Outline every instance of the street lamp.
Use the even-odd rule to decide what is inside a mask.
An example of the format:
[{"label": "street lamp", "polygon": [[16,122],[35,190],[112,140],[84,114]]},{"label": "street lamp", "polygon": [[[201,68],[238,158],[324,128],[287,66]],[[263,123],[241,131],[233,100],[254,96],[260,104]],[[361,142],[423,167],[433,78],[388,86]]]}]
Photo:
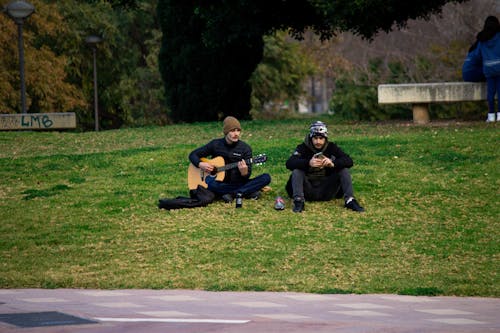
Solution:
[{"label": "street lamp", "polygon": [[25,83],[24,62],[24,58],[23,37],[22,28],[25,20],[35,11],[35,7],[31,4],[27,2],[23,1],[13,1],[6,5],[3,10],[8,16],[14,20],[18,27],[18,37],[19,59],[20,72],[21,90],[21,105],[22,113],[26,113],[26,92]]},{"label": "street lamp", "polygon": [[96,56],[96,52],[97,44],[101,42],[102,38],[98,36],[94,35],[89,35],[85,40],[86,43],[92,48],[93,54],[93,65],[94,87],[94,102],[95,124],[95,131],[99,131],[98,101],[97,82],[97,73]]}]

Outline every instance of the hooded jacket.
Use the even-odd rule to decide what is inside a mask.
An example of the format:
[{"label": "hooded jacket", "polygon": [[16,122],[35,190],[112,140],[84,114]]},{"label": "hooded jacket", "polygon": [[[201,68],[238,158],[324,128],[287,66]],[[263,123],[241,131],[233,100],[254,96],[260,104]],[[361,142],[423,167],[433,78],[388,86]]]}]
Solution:
[{"label": "hooded jacket", "polygon": [[487,40],[479,41],[476,49],[469,54],[469,56],[472,62],[482,62],[483,66],[482,65],[483,72],[486,78],[500,75],[500,32],[494,35],[491,39]]},{"label": "hooded jacket", "polygon": [[[353,161],[350,156],[343,152],[341,148],[334,143],[326,140],[325,144],[322,149],[319,150],[314,147],[308,134],[305,136],[304,142],[298,145],[293,153],[286,162],[287,169],[292,170],[297,169],[304,170],[309,178],[319,178],[330,175],[332,173],[344,168],[349,168],[353,166]],[[334,164],[334,168],[322,168],[322,169],[310,167],[309,162],[313,155],[321,151],[326,156],[332,160]]]},{"label": "hooded jacket", "polygon": [[477,40],[470,48],[467,55],[462,67],[462,77],[464,81],[469,82],[480,82],[485,81],[485,77],[483,73],[481,59],[478,57],[474,57],[474,52],[477,48],[478,42]]}]

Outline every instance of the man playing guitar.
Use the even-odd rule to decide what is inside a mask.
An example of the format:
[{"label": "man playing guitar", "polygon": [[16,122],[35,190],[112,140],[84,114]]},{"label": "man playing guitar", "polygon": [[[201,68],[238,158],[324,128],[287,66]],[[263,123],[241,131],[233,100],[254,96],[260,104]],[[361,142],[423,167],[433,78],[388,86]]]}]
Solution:
[{"label": "man playing guitar", "polygon": [[[251,147],[245,142],[240,140],[241,132],[241,126],[239,121],[235,117],[227,116],[223,122],[223,129],[224,137],[211,140],[210,142],[192,151],[189,155],[189,159],[192,164],[208,175],[204,180],[209,190],[215,193],[227,202],[232,202],[236,197],[236,207],[239,208],[242,204],[242,198],[247,198],[258,199],[260,195],[260,190],[271,182],[271,178],[269,174],[265,173],[253,178],[251,178],[253,160]],[[226,165],[234,165],[234,168],[226,169],[223,180],[216,178],[217,166],[206,159],[209,158],[222,157]]]}]

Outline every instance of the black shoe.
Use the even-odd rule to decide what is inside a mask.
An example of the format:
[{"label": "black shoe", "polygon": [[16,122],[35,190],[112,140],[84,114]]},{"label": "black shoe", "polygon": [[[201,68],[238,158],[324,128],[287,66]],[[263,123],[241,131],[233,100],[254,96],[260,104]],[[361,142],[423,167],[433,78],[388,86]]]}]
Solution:
[{"label": "black shoe", "polygon": [[295,198],[293,202],[293,212],[298,213],[303,211],[304,209],[304,199],[302,198]]},{"label": "black shoe", "polygon": [[260,198],[261,193],[260,191],[256,191],[246,196],[244,197],[248,199],[256,200]]},{"label": "black shoe", "polygon": [[236,196],[236,203],[235,207],[238,208],[242,208],[242,194],[240,193],[239,192]]},{"label": "black shoe", "polygon": [[222,200],[226,203],[230,203],[234,200],[234,196],[230,193],[228,193],[221,196]]},{"label": "black shoe", "polygon": [[365,211],[363,207],[362,208],[356,200],[357,199],[352,198],[348,200],[347,201],[345,204],[345,208],[347,208],[357,212],[363,212]]}]

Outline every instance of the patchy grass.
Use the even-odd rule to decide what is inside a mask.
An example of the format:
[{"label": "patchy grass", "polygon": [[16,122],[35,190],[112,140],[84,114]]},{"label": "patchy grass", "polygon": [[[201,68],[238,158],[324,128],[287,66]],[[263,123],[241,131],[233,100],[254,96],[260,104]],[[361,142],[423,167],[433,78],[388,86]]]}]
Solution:
[{"label": "patchy grass", "polygon": [[393,293],[426,295],[500,296],[499,285],[499,134],[497,125],[477,123],[418,126],[407,124],[333,124],[332,119],[326,118],[332,138],[356,161],[352,171],[355,193],[367,212],[358,214],[345,210],[341,201],[307,202],[303,214],[292,213],[290,200],[284,212],[273,210],[274,198],[279,195],[286,197],[285,186],[289,173],[283,164],[306,133],[310,120],[262,121],[242,122],[244,140],[251,144],[255,154],[267,153],[268,163],[254,168],[254,174],[269,172],[272,177],[272,190],[257,201],[246,200],[242,210],[219,201],[203,208],[168,211],[157,209],[158,199],[187,195],[187,156],[191,150],[222,134],[219,122],[85,133],[60,132],[0,132],[0,287],[87,288],[190,288],[210,290],[250,290],[299,291],[322,293]]}]

